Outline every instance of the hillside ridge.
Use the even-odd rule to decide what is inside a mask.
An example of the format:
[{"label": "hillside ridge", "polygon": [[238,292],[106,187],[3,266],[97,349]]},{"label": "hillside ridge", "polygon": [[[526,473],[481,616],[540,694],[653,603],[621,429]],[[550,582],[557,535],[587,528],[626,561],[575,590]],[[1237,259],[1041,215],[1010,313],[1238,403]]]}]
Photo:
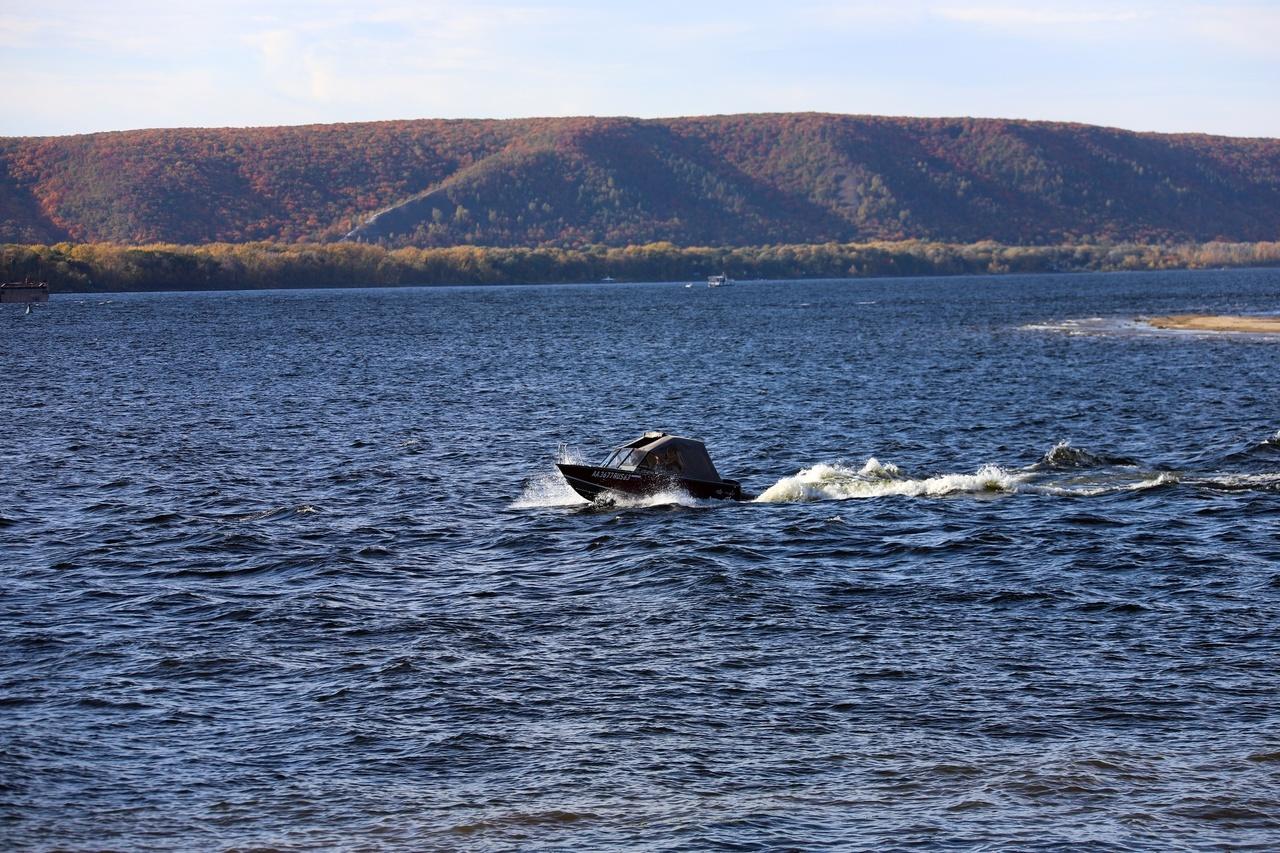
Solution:
[{"label": "hillside ridge", "polygon": [[617,246],[663,241],[681,245],[761,245],[913,239],[1038,245],[1087,242],[1260,241],[1280,239],[1280,140],[1141,132],[1073,123],[1011,119],[909,118],[804,112],[649,119],[602,117],[523,119],[433,119],[283,127],[137,130],[62,137],[0,138],[0,242],[112,241],[123,244],[356,240],[390,246]]}]

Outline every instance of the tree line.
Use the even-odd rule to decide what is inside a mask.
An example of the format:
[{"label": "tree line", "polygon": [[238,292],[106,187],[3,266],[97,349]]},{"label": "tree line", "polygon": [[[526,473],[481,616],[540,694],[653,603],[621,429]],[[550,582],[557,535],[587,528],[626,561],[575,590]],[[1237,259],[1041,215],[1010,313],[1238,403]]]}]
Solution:
[{"label": "tree line", "polygon": [[188,245],[162,244],[134,246],[100,243],[37,245],[0,244],[0,281],[15,281],[27,277],[48,282],[53,292],[100,292],[398,286],[452,284],[476,285],[593,282],[607,277],[622,281],[667,281],[694,280],[721,273],[740,279],[829,278],[1177,269],[1280,265],[1280,242],[1244,243],[1209,242],[1173,245],[1113,244],[1014,246],[990,242],[963,244],[916,241],[805,244],[743,247],[681,247],[665,242],[623,247],[543,248],[454,247],[393,249],[358,243],[305,244],[257,243]]}]

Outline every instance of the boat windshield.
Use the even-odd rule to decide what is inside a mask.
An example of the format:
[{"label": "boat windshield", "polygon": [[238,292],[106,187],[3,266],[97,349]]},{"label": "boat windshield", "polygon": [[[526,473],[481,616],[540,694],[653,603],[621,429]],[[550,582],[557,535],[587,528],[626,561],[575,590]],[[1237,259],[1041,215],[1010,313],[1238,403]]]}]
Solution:
[{"label": "boat windshield", "polygon": [[646,453],[642,450],[627,448],[620,448],[612,453],[603,463],[603,467],[620,468],[635,468],[641,461]]}]

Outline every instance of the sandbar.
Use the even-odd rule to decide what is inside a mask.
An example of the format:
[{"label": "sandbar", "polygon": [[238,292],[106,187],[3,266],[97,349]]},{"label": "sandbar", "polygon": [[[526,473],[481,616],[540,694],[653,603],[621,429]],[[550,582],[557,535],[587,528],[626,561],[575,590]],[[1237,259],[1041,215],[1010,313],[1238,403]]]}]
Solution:
[{"label": "sandbar", "polygon": [[1258,316],[1184,314],[1149,318],[1148,323],[1154,327],[1162,329],[1280,334],[1280,315]]}]

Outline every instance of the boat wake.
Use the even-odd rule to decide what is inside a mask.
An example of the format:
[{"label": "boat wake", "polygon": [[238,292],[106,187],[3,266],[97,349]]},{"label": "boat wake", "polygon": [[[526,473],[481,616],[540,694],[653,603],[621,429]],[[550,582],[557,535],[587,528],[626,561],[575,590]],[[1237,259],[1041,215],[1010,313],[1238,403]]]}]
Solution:
[{"label": "boat wake", "polygon": [[[978,498],[1017,494],[1032,494],[1074,497],[1090,497],[1147,491],[1179,485],[1220,492],[1280,492],[1280,473],[1253,473],[1231,472],[1200,473],[1144,468],[1138,461],[1127,457],[1090,451],[1060,441],[1033,465],[1013,470],[997,465],[984,465],[974,472],[911,476],[896,465],[871,458],[858,468],[841,463],[821,463],[779,480],[754,499],[762,503],[779,503],[859,499],[898,496],[931,498],[964,495]],[[1269,446],[1280,434],[1262,443]]]},{"label": "boat wake", "polygon": [[1008,493],[1016,491],[1027,475],[1008,471],[995,465],[984,466],[972,474],[950,474],[921,478],[905,477],[897,465],[882,463],[871,457],[861,468],[855,469],[839,464],[819,464],[778,481],[756,498],[756,502],[775,503],[895,496],[919,496],[936,497],[959,493],[979,494]]},{"label": "boat wake", "polygon": [[[753,499],[757,503],[794,503],[892,497],[940,498],[965,496],[978,499],[1023,494],[1086,498],[1181,486],[1216,492],[1280,492],[1280,472],[1219,471],[1206,473],[1150,468],[1129,457],[1083,449],[1064,441],[1054,445],[1035,463],[1017,469],[989,463],[970,473],[942,473],[920,476],[907,473],[898,465],[869,457],[860,467],[840,461],[815,464],[776,481]],[[510,506],[514,509],[573,507],[584,509],[623,509],[668,506],[709,506],[721,502],[698,499],[677,488],[645,496],[617,495],[590,503],[577,495],[556,470],[538,473],[525,481],[521,495]],[[1280,431],[1251,448],[1255,454],[1280,448]],[[563,449],[558,460],[574,461]],[[1232,454],[1220,461],[1231,462]]]}]

